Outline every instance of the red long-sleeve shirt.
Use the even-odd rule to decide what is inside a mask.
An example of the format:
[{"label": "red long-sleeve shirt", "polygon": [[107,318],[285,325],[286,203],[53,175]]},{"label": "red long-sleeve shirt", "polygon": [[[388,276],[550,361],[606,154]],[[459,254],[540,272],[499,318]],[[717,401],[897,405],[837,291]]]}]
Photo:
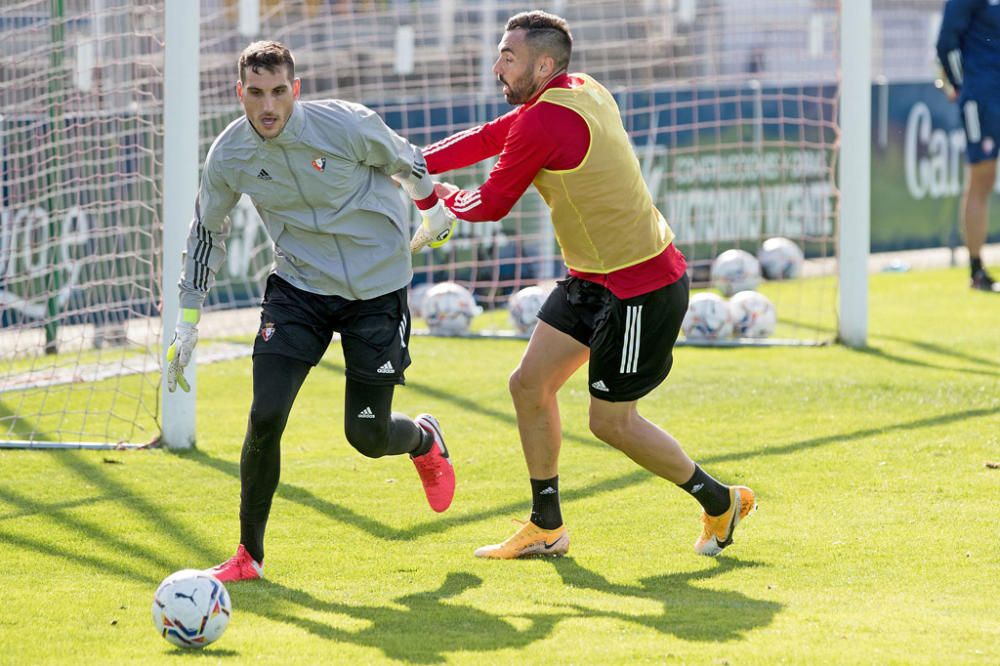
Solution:
[{"label": "red long-sleeve shirt", "polygon": [[[459,190],[444,200],[445,205],[460,219],[472,222],[498,220],[507,215],[541,170],[568,170],[578,166],[587,154],[590,144],[589,128],[581,116],[569,108],[546,102],[537,102],[537,97],[550,87],[570,88],[580,84],[580,80],[563,73],[555,78],[531,100],[495,120],[456,134],[428,146],[423,151],[429,173],[437,174],[468,166],[498,154],[499,158],[484,184],[475,190]],[[675,282],[686,271],[686,262],[682,254],[671,244],[659,255],[639,264],[605,274],[586,273],[570,269],[571,275],[604,285],[620,298],[630,298]]]}]

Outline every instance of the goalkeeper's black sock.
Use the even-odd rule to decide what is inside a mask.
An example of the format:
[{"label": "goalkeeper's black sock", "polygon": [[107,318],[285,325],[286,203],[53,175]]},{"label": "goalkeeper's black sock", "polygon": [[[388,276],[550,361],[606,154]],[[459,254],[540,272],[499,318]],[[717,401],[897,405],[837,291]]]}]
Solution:
[{"label": "goalkeeper's black sock", "polygon": [[544,529],[554,529],[560,527],[563,523],[561,513],[558,490],[558,475],[549,479],[542,480],[530,479],[532,490],[532,509],[530,519],[532,523]]},{"label": "goalkeeper's black sock", "polygon": [[420,426],[415,424],[420,434],[420,442],[416,448],[409,452],[412,457],[417,457],[429,453],[434,443],[434,436],[429,432],[425,430]]},{"label": "goalkeeper's black sock", "polygon": [[706,473],[696,464],[694,473],[688,481],[682,484],[676,484],[681,488],[693,496],[702,506],[707,514],[711,516],[720,516],[730,508],[730,496],[728,487],[716,480]]},{"label": "goalkeeper's black sock", "polygon": [[970,257],[970,271],[972,278],[976,277],[977,273],[983,270],[982,262],[980,257]]},{"label": "goalkeeper's black sock", "polygon": [[252,523],[241,520],[240,527],[241,535],[240,542],[255,561],[259,564],[263,564],[264,554],[263,540],[267,521]]}]

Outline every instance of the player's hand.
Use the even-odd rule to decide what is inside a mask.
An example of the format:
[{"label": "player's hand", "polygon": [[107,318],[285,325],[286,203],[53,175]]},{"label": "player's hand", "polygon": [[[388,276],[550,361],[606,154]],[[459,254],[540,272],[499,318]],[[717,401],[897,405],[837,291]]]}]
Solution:
[{"label": "player's hand", "polygon": [[198,339],[197,325],[200,314],[199,310],[184,307],[178,320],[173,340],[167,351],[166,361],[167,387],[169,392],[174,392],[178,384],[184,392],[190,392],[190,386],[184,375],[184,370],[190,362],[192,354]]},{"label": "player's hand", "polygon": [[440,199],[445,200],[447,199],[460,190],[456,185],[446,182],[436,182],[434,185],[434,191]]},{"label": "player's hand", "polygon": [[423,220],[411,240],[411,253],[417,253],[428,245],[433,248],[439,248],[448,241],[457,223],[457,219],[444,205],[440,199],[434,206],[421,212]]},{"label": "player's hand", "polygon": [[942,91],[947,97],[950,102],[955,102],[959,95],[959,90],[953,86],[948,78],[942,65],[938,62],[936,66],[936,76],[934,82],[935,87]]}]

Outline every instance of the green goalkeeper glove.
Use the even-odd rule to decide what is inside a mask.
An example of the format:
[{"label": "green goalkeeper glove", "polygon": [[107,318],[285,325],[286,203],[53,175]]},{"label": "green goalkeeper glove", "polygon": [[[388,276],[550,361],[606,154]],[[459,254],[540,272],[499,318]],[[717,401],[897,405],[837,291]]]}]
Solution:
[{"label": "green goalkeeper glove", "polygon": [[179,384],[184,392],[190,392],[190,386],[184,375],[184,369],[189,363],[198,338],[197,324],[200,318],[200,311],[192,308],[184,308],[181,312],[177,323],[173,340],[167,351],[166,359],[167,387],[169,392],[174,392]]}]

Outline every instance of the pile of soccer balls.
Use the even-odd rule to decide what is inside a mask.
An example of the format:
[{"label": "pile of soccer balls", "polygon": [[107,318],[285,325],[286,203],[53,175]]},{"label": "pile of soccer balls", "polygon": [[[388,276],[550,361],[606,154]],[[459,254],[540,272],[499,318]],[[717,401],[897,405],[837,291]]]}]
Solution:
[{"label": "pile of soccer balls", "polygon": [[732,249],[722,252],[712,263],[710,273],[711,282],[725,297],[731,297],[728,301],[716,294],[705,292],[692,296],[681,328],[687,339],[703,341],[722,340],[729,338],[767,338],[774,332],[776,321],[776,308],[768,298],[755,290],[763,276],[770,280],[790,279],[800,276],[804,257],[801,249],[788,238],[777,237],[765,240],[756,257],[743,250]]},{"label": "pile of soccer balls", "polygon": [[[421,284],[411,288],[408,297],[411,316],[424,318],[431,335],[450,337],[464,336],[469,333],[471,322],[483,310],[468,289],[454,282],[445,282],[433,285]],[[540,286],[529,286],[514,293],[510,298],[507,305],[509,317],[519,336],[530,336],[537,322],[537,314],[550,291]]]}]

